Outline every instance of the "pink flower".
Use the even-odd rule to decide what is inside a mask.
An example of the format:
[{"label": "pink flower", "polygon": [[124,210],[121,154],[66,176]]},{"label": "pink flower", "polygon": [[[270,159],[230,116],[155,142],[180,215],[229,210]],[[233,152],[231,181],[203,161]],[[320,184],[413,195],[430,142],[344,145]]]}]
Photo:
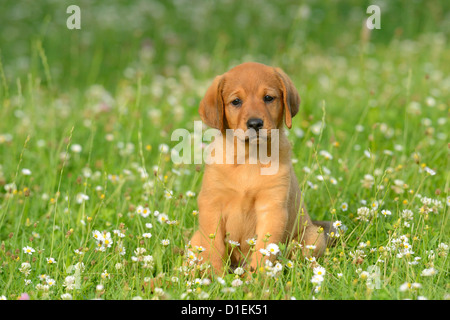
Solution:
[{"label": "pink flower", "polygon": [[26,293],[22,293],[20,297],[19,296],[18,300],[30,300],[30,298],[28,294]]}]

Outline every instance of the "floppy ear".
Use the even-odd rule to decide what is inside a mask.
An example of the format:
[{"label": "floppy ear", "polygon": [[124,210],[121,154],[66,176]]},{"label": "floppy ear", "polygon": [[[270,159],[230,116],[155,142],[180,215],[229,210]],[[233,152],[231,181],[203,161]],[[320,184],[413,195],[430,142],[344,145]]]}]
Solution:
[{"label": "floppy ear", "polygon": [[279,78],[282,87],[283,95],[283,99],[285,115],[285,120],[286,126],[290,129],[292,126],[292,119],[297,113],[299,111],[300,99],[298,92],[290,78],[279,68],[275,68],[275,72]]},{"label": "floppy ear", "polygon": [[223,75],[216,77],[213,82],[207,90],[207,91],[200,103],[199,111],[202,121],[210,127],[218,129],[222,131],[224,127],[224,105],[222,97]]}]

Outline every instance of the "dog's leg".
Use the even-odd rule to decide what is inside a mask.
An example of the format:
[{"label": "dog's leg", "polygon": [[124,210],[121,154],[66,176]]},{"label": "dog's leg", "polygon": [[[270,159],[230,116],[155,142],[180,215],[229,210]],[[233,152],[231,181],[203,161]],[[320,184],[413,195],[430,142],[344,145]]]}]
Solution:
[{"label": "dog's leg", "polygon": [[260,197],[255,201],[256,227],[256,232],[257,238],[255,250],[251,257],[250,268],[251,271],[256,271],[259,266],[264,265],[263,262],[269,258],[263,255],[260,250],[266,248],[268,244],[272,243],[277,244],[280,242],[284,241],[284,239],[288,217],[287,208],[282,207],[282,202],[277,202],[269,197]]},{"label": "dog's leg", "polygon": [[224,270],[223,263],[226,256],[226,249],[224,241],[225,235],[223,220],[221,215],[220,206],[215,199],[204,195],[203,193],[200,193],[198,200],[199,208],[199,230],[194,235],[191,240],[191,245],[195,250],[195,247],[202,247],[203,251],[198,255],[199,259],[203,258],[205,261],[210,263],[214,273],[221,276]]},{"label": "dog's leg", "polygon": [[[217,275],[222,275],[223,271],[223,258],[225,255],[225,247],[223,241],[223,234],[215,232],[217,230],[208,230],[210,231],[199,229],[193,236],[190,242],[191,246],[195,252],[199,252],[198,255],[198,259],[204,259],[211,264],[212,271]],[[199,247],[203,248],[201,252],[195,249]]]}]

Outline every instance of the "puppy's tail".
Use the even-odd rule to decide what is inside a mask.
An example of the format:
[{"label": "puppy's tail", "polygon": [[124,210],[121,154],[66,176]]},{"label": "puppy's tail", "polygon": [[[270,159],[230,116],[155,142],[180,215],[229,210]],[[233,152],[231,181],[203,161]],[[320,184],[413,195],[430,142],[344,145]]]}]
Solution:
[{"label": "puppy's tail", "polygon": [[334,226],[333,228],[333,223],[330,221],[312,221],[314,225],[321,227],[324,229],[324,233],[327,247],[329,247],[335,245],[336,241],[336,237],[330,237],[331,232],[332,233],[336,234],[338,231]]}]

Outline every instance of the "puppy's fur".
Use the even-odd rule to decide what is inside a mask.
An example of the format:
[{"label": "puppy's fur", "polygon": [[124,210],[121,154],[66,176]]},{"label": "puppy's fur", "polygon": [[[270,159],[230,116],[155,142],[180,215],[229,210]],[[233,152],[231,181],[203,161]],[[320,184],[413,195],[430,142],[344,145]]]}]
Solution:
[{"label": "puppy's fur", "polygon": [[[224,261],[230,256],[232,265],[247,265],[251,271],[255,271],[265,258],[259,251],[269,243],[281,243],[295,240],[303,245],[304,254],[308,254],[305,245],[316,245],[313,256],[320,256],[325,250],[327,243],[327,234],[332,227],[330,222],[322,221],[312,221],[303,205],[299,185],[292,166],[290,144],[283,132],[285,125],[291,129],[292,119],[299,110],[300,97],[293,83],[282,70],[257,63],[249,62],[237,66],[222,75],[216,77],[200,103],[199,113],[204,123],[223,132],[227,129],[241,129],[246,132],[248,125],[248,120],[257,118],[263,121],[262,129],[279,129],[279,171],[273,175],[261,175],[260,170],[263,164],[206,164],[201,190],[198,197],[199,215],[199,230],[192,236],[191,247],[201,246],[205,249],[201,254],[204,260],[208,261],[217,275],[224,273]],[[240,242],[239,248],[231,249],[228,240]],[[256,238],[256,245],[253,251],[246,240]],[[226,139],[225,134],[218,137]],[[263,239],[270,235],[267,242]]]}]

